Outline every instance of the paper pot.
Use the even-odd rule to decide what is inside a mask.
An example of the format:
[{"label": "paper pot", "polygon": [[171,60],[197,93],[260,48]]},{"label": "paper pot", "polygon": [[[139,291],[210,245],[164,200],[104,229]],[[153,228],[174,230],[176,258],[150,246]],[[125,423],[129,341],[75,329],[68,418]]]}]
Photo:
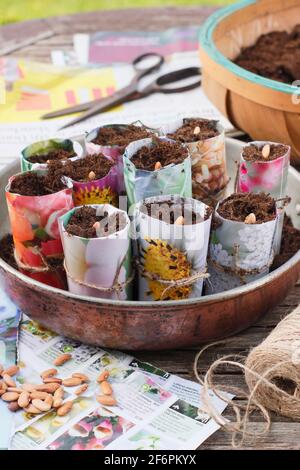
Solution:
[{"label": "paper pot", "polygon": [[[287,179],[290,162],[290,158],[291,148],[287,146],[287,151],[285,155],[274,160],[264,162],[260,161],[255,162],[247,161],[243,158],[243,152],[241,153],[238,180],[238,191],[246,193],[250,192],[257,193],[261,192],[270,193],[270,195],[276,199],[284,198],[287,194]],[[276,255],[280,252],[284,215],[284,205],[282,201],[277,203],[278,204],[279,215],[274,243],[274,248]],[[275,142],[259,141],[255,141],[248,144],[248,146],[252,144],[257,146],[260,148],[267,144],[271,145]]]},{"label": "paper pot", "polygon": [[[132,143],[127,146],[123,155],[125,184],[128,200],[129,207],[140,201],[144,200],[145,198],[163,195],[178,195],[184,197],[191,197],[192,193],[191,172],[191,160],[189,155],[181,164],[172,164],[155,171],[141,170],[136,168],[131,161],[132,156],[141,148],[145,146],[150,148],[153,143],[153,139],[147,138]],[[162,136],[160,139],[165,140]]]},{"label": "paper pot", "polygon": [[[286,196],[287,192],[287,179],[290,162],[290,155],[291,149],[287,147],[288,149],[285,155],[274,160],[266,161],[256,161],[258,162],[246,161],[243,157],[243,151],[241,155],[238,180],[238,192],[252,192],[256,193],[261,192],[270,193],[271,196],[275,198],[281,198]],[[246,145],[255,145],[261,148],[267,144],[271,145],[276,144],[272,142],[260,141],[254,141]]]},{"label": "paper pot", "polygon": [[15,248],[15,257],[20,270],[32,278],[39,281],[54,287],[61,288],[65,288],[65,277],[62,265],[63,251],[59,233],[58,218],[70,210],[74,205],[72,195],[72,184],[68,181],[68,187],[58,192],[52,194],[41,196],[24,196],[10,192],[10,185],[14,177],[10,178],[6,191],[6,197],[12,232]]},{"label": "paper pot", "polygon": [[[219,201],[225,196],[228,179],[226,164],[225,145],[225,131],[219,122],[217,128],[220,134],[211,138],[185,144],[188,147],[191,158],[192,168],[192,187],[193,197],[210,204],[213,201]],[[160,135],[166,135],[175,132],[184,124],[185,119],[178,119],[160,128]]]},{"label": "paper pot", "polygon": [[73,184],[73,195],[75,206],[78,206],[90,204],[111,204],[118,207],[118,197],[121,192],[120,188],[121,170],[120,166],[116,163],[110,170],[108,174],[102,178],[90,181],[81,182],[72,180]]},{"label": "paper pot", "polygon": [[[206,263],[211,221],[211,215],[204,221],[204,217],[208,208],[204,203],[188,198],[182,198],[178,196],[161,196],[146,199],[136,205],[134,216],[137,242],[137,249],[139,264],[138,274],[139,282],[139,300],[177,300],[202,296],[203,280],[206,270]],[[171,201],[175,205],[183,202],[186,209],[193,209],[200,218],[200,222],[193,225],[180,225],[170,224],[149,216],[141,211],[143,204]],[[179,284],[183,279],[189,279],[195,275],[195,282],[191,282],[184,285]],[[172,287],[169,281],[179,281],[177,286]],[[160,282],[156,279],[167,281],[167,283]]]},{"label": "paper pot", "polygon": [[212,231],[210,245],[210,256],[209,269],[210,277],[206,287],[206,292],[212,294],[228,290],[237,287],[266,275],[269,271],[269,268],[273,261],[274,255],[274,239],[278,220],[278,216],[273,220],[259,224],[246,224],[242,222],[233,221],[225,219],[218,214],[218,207],[217,205],[214,224],[215,228]]},{"label": "paper pot", "polygon": [[66,139],[52,139],[36,142],[26,147],[21,153],[21,171],[24,172],[32,170],[43,169],[47,169],[47,164],[36,163],[32,163],[27,159],[33,156],[44,154],[54,150],[61,149],[75,153],[74,157],[71,157],[71,160],[76,159],[84,155],[84,150],[79,142]]},{"label": "paper pot", "polygon": [[[69,291],[76,294],[110,299],[131,300],[131,290],[130,285],[124,285],[130,280],[131,272],[131,257],[130,224],[129,219],[126,213],[110,205],[106,204],[104,205],[93,205],[99,215],[107,212],[109,215],[116,212],[124,213],[127,223],[124,229],[109,236],[89,239],[68,234],[65,228],[72,215],[79,207],[72,210],[60,218],[60,229],[65,257],[65,265],[68,281]],[[125,287],[119,290],[113,288],[117,283],[121,284]]]}]

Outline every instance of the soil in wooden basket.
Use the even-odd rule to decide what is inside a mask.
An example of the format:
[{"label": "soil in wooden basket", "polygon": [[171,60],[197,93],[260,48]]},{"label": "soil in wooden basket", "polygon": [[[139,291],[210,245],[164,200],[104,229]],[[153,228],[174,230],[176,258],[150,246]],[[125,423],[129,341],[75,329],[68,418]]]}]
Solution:
[{"label": "soil in wooden basket", "polygon": [[255,73],[264,77],[289,84],[300,78],[300,23],[294,27],[291,33],[284,31],[274,31],[260,36],[254,45],[243,49],[235,60],[235,63],[249,71]]},{"label": "soil in wooden basket", "polygon": [[75,152],[62,149],[54,149],[56,150],[52,150],[47,153],[43,154],[35,155],[28,157],[27,160],[28,161],[34,164],[37,163],[41,164],[46,163],[49,161],[56,160],[65,160],[73,157],[76,155]]},{"label": "soil in wooden basket", "polygon": [[179,217],[183,217],[182,225],[192,225],[200,223],[209,218],[212,212],[212,208],[207,208],[204,218],[202,217],[193,210],[183,203],[175,203],[171,201],[163,201],[165,202],[151,203],[147,203],[141,207],[141,212],[146,213],[149,217],[155,218],[171,225],[175,224]]},{"label": "soil in wooden basket", "polygon": [[153,135],[150,131],[143,127],[132,125],[127,126],[105,127],[101,128],[96,138],[92,142],[99,145],[104,146],[115,146],[126,147],[130,143],[134,141],[142,139],[151,137]]},{"label": "soil in wooden basket", "polygon": [[[84,158],[79,159],[75,161],[66,161],[68,162],[54,161],[49,163],[48,168],[49,175],[51,175],[57,180],[64,176],[70,177],[73,180],[79,182],[87,182],[93,179],[95,180],[100,179],[107,175],[111,169],[115,164],[110,160],[101,154],[98,155],[90,155]],[[91,179],[91,172],[93,172],[93,176]]]},{"label": "soil in wooden basket", "polygon": [[[70,234],[84,238],[95,238],[108,236],[124,229],[127,223],[124,214],[117,212],[109,215],[106,213],[98,217],[96,209],[90,206],[84,206],[73,213],[66,227],[66,231]],[[99,225],[96,231],[95,225],[98,221]]]},{"label": "soil in wooden basket", "polygon": [[159,162],[162,168],[171,164],[179,164],[183,162],[188,156],[188,150],[180,144],[176,142],[171,142],[158,139],[154,139],[152,147],[147,147],[145,146],[141,148],[132,156],[131,161],[138,169],[150,171],[154,171],[156,163]]},{"label": "soil in wooden basket", "polygon": [[56,177],[49,172],[45,175],[42,175],[35,172],[27,172],[15,176],[10,185],[10,192],[18,194],[24,196],[42,196],[47,195],[66,189],[66,185],[61,179]]},{"label": "soil in wooden basket", "polygon": [[265,162],[275,160],[280,157],[284,156],[287,152],[288,151],[288,147],[284,145],[280,144],[276,145],[277,144],[271,144],[270,147],[270,153],[268,157],[269,158],[264,158],[262,153],[263,145],[262,147],[258,147],[257,145],[252,144],[250,145],[245,147],[242,154],[244,159],[245,160],[250,162],[261,161]]},{"label": "soil in wooden basket", "polygon": [[235,193],[230,196],[219,205],[218,214],[225,219],[240,222],[244,222],[247,216],[253,213],[256,217],[256,224],[259,224],[267,222],[276,218],[276,204],[274,199],[267,194],[263,193],[254,194],[252,193]]},{"label": "soil in wooden basket", "polygon": [[188,143],[200,141],[209,139],[215,137],[220,134],[220,133],[217,127],[218,121],[205,119],[188,118],[183,120],[183,125],[179,128],[173,133],[170,133],[166,136],[169,138],[182,143]]}]

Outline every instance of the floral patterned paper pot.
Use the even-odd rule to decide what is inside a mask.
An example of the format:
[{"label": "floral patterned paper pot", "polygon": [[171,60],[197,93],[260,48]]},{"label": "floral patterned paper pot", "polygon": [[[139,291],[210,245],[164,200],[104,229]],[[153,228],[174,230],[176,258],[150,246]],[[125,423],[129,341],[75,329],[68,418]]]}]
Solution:
[{"label": "floral patterned paper pot", "polygon": [[[291,149],[289,146],[271,142],[259,141],[254,141],[245,146],[241,155],[239,168],[238,183],[238,191],[246,193],[250,192],[257,193],[262,191],[270,194],[275,198],[281,199],[286,197],[287,191],[287,179],[290,162],[290,157]],[[274,247],[276,255],[280,250],[282,232],[284,216],[284,201],[278,201],[278,208],[281,213],[277,228]]]},{"label": "floral patterned paper pot", "polygon": [[147,170],[137,168],[132,159],[142,148],[146,148],[150,149],[155,147],[157,141],[168,142],[177,145],[179,145],[169,139],[161,137],[153,139],[143,139],[129,144],[125,151],[123,158],[124,166],[124,175],[129,207],[146,198],[151,197],[170,194],[185,197],[191,197],[192,193],[191,170],[191,159],[187,150],[185,159],[180,163],[175,164],[171,163],[156,170]]},{"label": "floral patterned paper pot", "polygon": [[[34,279],[54,287],[61,288],[65,288],[65,277],[62,265],[63,253],[62,244],[60,238],[58,223],[58,218],[62,215],[70,210],[74,205],[72,195],[72,184],[66,180],[66,188],[54,193],[38,196],[28,196],[11,192],[11,187],[15,178],[20,175],[16,175],[10,178],[6,191],[6,197],[15,249],[15,257],[20,270],[22,272]],[[37,171],[32,173],[43,174],[44,172]]]},{"label": "floral patterned paper pot", "polygon": [[279,219],[275,201],[268,196],[273,201],[274,213],[267,222],[259,222],[251,219],[254,213],[248,215],[244,221],[229,220],[219,214],[220,206],[219,202],[214,217],[213,226],[210,243],[210,256],[209,267],[210,279],[206,286],[206,293],[212,294],[225,291],[242,285],[259,278],[267,274],[274,258],[274,240]]},{"label": "floral patterned paper pot", "polygon": [[[67,274],[69,288],[70,292],[81,295],[111,299],[130,300],[131,296],[131,255],[130,222],[126,213],[108,204],[96,205],[75,208],[60,218],[60,228],[65,257],[65,267]],[[106,217],[109,221],[112,216],[119,215],[123,220],[121,230],[116,231],[114,226],[111,234],[103,235],[103,233],[95,233],[92,237],[74,235],[70,231],[70,223],[74,223],[72,218],[79,211],[88,211],[93,210],[97,217]]]},{"label": "floral patterned paper pot", "polygon": [[[269,193],[275,198],[281,198],[286,196],[287,186],[287,178],[290,161],[290,154],[291,150],[289,146],[270,142],[253,141],[246,145],[241,155],[240,162],[238,182],[238,192],[264,192]],[[252,159],[246,159],[245,152],[254,146],[261,150],[265,148],[268,154],[268,148],[272,149],[273,146],[282,148],[281,156],[275,158],[271,158],[266,154],[266,158],[262,157],[258,160],[253,159],[256,157],[247,157]]]},{"label": "floral patterned paper pot", "polygon": [[[226,164],[225,145],[225,132],[220,123],[211,120],[192,118],[186,118],[177,120],[161,127],[160,132],[161,135],[167,135],[171,138],[185,144],[188,148],[190,153],[192,164],[192,185],[193,197],[203,201],[209,204],[219,201],[225,196],[228,179]],[[213,127],[212,137],[201,138],[201,129],[197,125],[197,121]],[[190,128],[193,122],[192,142],[189,139],[190,129],[185,136],[177,136],[176,132],[184,126]]]},{"label": "floral patterned paper pot", "polygon": [[[134,218],[136,229],[138,260],[139,294],[139,300],[177,300],[202,296],[203,280],[206,276],[206,262],[211,221],[211,209],[202,202],[188,198],[182,198],[178,196],[161,196],[146,199],[136,205]],[[157,210],[165,215],[159,216]],[[158,217],[162,217],[160,221]]]},{"label": "floral patterned paper pot", "polygon": [[70,158],[72,160],[84,155],[84,150],[80,143],[78,142],[67,139],[51,139],[33,143],[25,148],[21,153],[21,170],[24,172],[34,169],[47,169],[47,160],[54,160],[59,159],[61,160]]}]

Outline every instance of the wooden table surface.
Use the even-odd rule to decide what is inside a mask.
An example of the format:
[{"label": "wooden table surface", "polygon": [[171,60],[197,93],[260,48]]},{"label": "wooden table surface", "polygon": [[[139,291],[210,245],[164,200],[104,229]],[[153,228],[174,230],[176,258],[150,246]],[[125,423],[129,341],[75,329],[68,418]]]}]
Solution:
[{"label": "wooden table surface", "polygon": [[[15,51],[12,55],[35,59],[49,62],[51,49],[68,49],[72,47],[72,34],[80,32],[89,32],[103,30],[161,30],[169,27],[199,24],[215,9],[199,7],[185,8],[169,8],[160,9],[136,9],[117,11],[103,11],[38,20],[3,26],[0,30],[0,50],[9,46],[15,45],[25,38],[36,38],[45,33],[48,37]],[[234,353],[246,355],[249,350],[261,342],[284,316],[292,311],[300,303],[300,285],[299,281],[282,304],[266,315],[261,321],[242,333],[232,338],[231,343],[213,348],[206,353],[200,363],[200,371],[204,373],[215,358],[228,353]],[[265,438],[254,443],[247,443],[243,449],[300,449],[300,424],[279,416],[274,416],[271,431]],[[149,362],[170,372],[195,381],[193,373],[193,365],[196,349],[157,352],[140,352],[135,354],[138,359]],[[231,439],[229,435],[220,429],[200,447],[203,449],[231,449]],[[234,385],[246,389],[240,371],[233,369],[227,368],[219,371],[218,376],[219,383],[223,385]],[[250,429],[254,431],[262,427],[262,420],[258,414],[253,414]],[[224,414],[229,418],[233,415],[230,410]],[[236,398],[241,401],[241,396]]]}]

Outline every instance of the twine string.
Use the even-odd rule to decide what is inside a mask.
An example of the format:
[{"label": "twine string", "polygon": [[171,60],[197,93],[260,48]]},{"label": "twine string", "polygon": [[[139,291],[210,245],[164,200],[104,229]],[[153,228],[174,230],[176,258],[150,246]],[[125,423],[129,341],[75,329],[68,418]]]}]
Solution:
[{"label": "twine string", "polygon": [[[26,263],[25,263],[20,259],[16,250],[17,249],[14,249],[13,254],[14,254],[14,258],[18,267],[19,268],[33,274],[36,273],[41,273],[54,272],[58,269],[48,264],[47,260],[43,254],[41,252],[37,246],[34,246],[36,247],[32,247],[37,251],[33,254],[39,255],[43,263],[43,266],[37,267],[31,266]],[[59,257],[55,257],[55,259],[60,259]]]},{"label": "twine string", "polygon": [[[233,447],[240,447],[246,438],[252,439],[265,436],[270,431],[271,421],[270,410],[274,411],[279,414],[294,419],[300,419],[300,396],[299,392],[300,370],[299,365],[293,357],[296,346],[300,349],[300,305],[297,309],[280,322],[270,335],[258,346],[251,351],[247,358],[231,354],[217,359],[209,368],[202,378],[198,371],[199,359],[208,348],[222,344],[231,344],[231,339],[210,344],[197,353],[194,362],[194,372],[197,379],[202,386],[201,397],[205,412],[209,414],[223,429],[231,434]],[[245,392],[239,388],[230,386],[220,387],[214,383],[216,371],[220,366],[230,366],[242,370],[249,390]],[[215,407],[211,398],[211,391],[219,398],[233,409],[235,419],[230,421],[224,418]],[[253,411],[258,411],[262,415],[264,424],[261,430],[249,430],[250,417]],[[295,385],[293,394],[280,387],[277,381],[278,377]],[[236,403],[223,393],[231,393],[246,398],[246,404]]]},{"label": "twine string", "polygon": [[107,287],[101,286],[77,279],[71,275],[66,265],[66,261],[64,259],[64,268],[68,277],[74,282],[85,287],[98,290],[102,292],[115,292],[119,297],[119,293],[123,291],[133,280],[135,276],[135,272],[133,271],[126,281],[120,283],[118,280],[121,268],[122,268],[126,256],[119,265],[112,285],[113,286]]},{"label": "twine string", "polygon": [[201,279],[209,278],[210,274],[206,271],[198,271],[187,277],[182,278],[177,280],[169,280],[161,278],[157,275],[149,272],[145,268],[137,258],[136,258],[134,263],[141,276],[146,278],[152,281],[158,282],[166,286],[161,295],[161,299],[163,299],[165,295],[169,290],[173,288],[187,286],[191,285],[195,283]]}]

